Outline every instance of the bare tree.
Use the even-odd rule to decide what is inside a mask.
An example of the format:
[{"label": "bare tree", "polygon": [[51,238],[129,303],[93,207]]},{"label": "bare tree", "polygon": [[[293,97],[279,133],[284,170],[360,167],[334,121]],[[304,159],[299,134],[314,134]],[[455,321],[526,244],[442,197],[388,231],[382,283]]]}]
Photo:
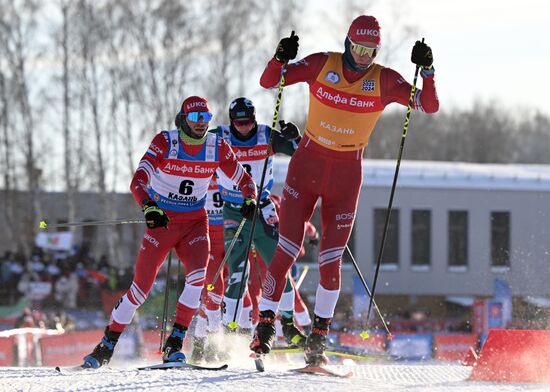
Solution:
[{"label": "bare tree", "polygon": [[16,223],[14,217],[15,211],[14,192],[15,194],[13,175],[14,177],[12,158],[11,154],[14,147],[13,145],[14,141],[10,136],[9,113],[10,109],[5,78],[3,73],[0,71],[0,101],[1,109],[0,126],[2,130],[2,141],[1,146],[2,156],[0,168],[0,173],[3,177],[3,206],[5,213],[5,222],[8,229],[6,235],[9,244],[16,244],[20,241],[16,241]]},{"label": "bare tree", "polygon": [[37,157],[35,146],[34,112],[38,109],[31,106],[28,81],[27,64],[31,55],[29,46],[33,43],[30,38],[34,33],[36,16],[39,10],[38,4],[32,1],[19,3],[6,2],[0,6],[3,11],[0,23],[3,50],[13,82],[14,95],[12,99],[17,104],[18,114],[21,119],[22,143],[17,144],[24,156],[24,173],[26,181],[25,186],[28,196],[28,204],[31,208],[20,212],[20,220],[24,223],[19,234],[23,237],[22,247],[25,254],[30,256],[30,245],[34,239],[41,218],[40,181],[42,169],[36,165],[40,161]]}]

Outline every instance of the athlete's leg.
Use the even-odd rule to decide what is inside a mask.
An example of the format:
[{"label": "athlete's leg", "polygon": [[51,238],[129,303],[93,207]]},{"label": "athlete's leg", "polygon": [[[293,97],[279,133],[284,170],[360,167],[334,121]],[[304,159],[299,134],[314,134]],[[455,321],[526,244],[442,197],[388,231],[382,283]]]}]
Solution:
[{"label": "athlete's leg", "polygon": [[330,173],[331,186],[324,189],[321,210],[322,238],[320,242],[319,265],[320,283],[317,291],[315,309],[314,313],[318,316],[327,318],[332,317],[340,289],[340,271],[342,255],[350,236],[354,221],[362,179],[361,161],[335,160],[331,162]]},{"label": "athlete's leg", "polygon": [[[208,321],[208,332],[217,332],[221,326],[221,304],[223,297],[225,283],[223,269],[215,283],[213,279],[223,259],[225,253],[224,248],[223,230],[217,231],[213,231],[211,225],[209,235],[211,248],[209,261],[207,269],[205,283],[202,294],[202,301],[204,305],[204,311]],[[213,285],[213,291],[206,290],[209,284]]]},{"label": "athlete's leg", "polygon": [[210,250],[210,246],[208,234],[208,222],[206,217],[193,220],[188,224],[186,233],[175,247],[177,255],[185,267],[186,272],[184,288],[178,300],[176,307],[175,323],[187,328],[199,306],[201,292],[204,286],[206,271]]},{"label": "athlete's leg", "polygon": [[174,222],[167,231],[163,228],[151,229],[147,228],[143,237],[136,261],[134,277],[131,287],[122,297],[112,311],[110,323],[105,329],[105,333],[101,341],[90,354],[84,358],[84,365],[97,368],[109,362],[113,354],[116,345],[122,332],[132,320],[136,310],[146,299],[152,286],[161,265],[169,251],[177,241],[184,227]]},{"label": "athlete's leg", "polygon": [[352,230],[362,180],[361,161],[345,160],[332,160],[327,175],[332,186],[325,188],[322,197],[321,214],[322,230],[323,236],[320,243],[319,265],[320,275],[320,282],[317,290],[312,331],[307,339],[305,349],[306,363],[313,366],[318,366],[328,363],[328,359],[324,353],[326,345],[326,337],[329,331],[340,290],[340,270],[342,255]]},{"label": "athlete's leg", "polygon": [[124,294],[115,307],[112,312],[109,327],[109,331],[122,332],[126,326],[130,323],[137,309],[146,299],[157,275],[158,271],[170,249],[176,244],[182,232],[185,228],[185,225],[181,223],[175,223],[170,225],[170,229],[159,228],[153,229],[146,228],[138,253],[134,270],[134,276],[132,284],[128,291]]},{"label": "athlete's leg", "polygon": [[[262,287],[263,291],[259,306],[259,320],[250,348],[257,353],[269,353],[275,334],[275,315],[278,309],[281,297],[287,283],[288,271],[300,252],[305,232],[305,223],[310,219],[319,195],[319,188],[322,184],[316,183],[316,178],[323,179],[322,172],[325,165],[323,160],[304,150],[300,147],[292,157],[283,190],[279,220],[279,241]],[[302,175],[307,172],[307,176]]]},{"label": "athlete's leg", "polygon": [[[241,231],[227,260],[229,270],[226,288],[224,295],[223,320],[223,325],[228,325],[234,321],[239,322],[243,306],[243,299],[247,289],[247,285],[250,268],[248,263],[245,262],[246,250],[251,228],[251,222],[247,221]],[[236,230],[242,219],[242,216],[239,209],[230,207],[226,204],[223,209],[224,219],[224,234],[226,251],[235,237]],[[244,274],[244,282],[243,279],[243,272],[245,264],[248,267]]]},{"label": "athlete's leg", "polygon": [[250,295],[252,306],[252,324],[255,325],[258,321],[258,315],[259,313],[258,306],[261,295],[261,288],[262,282],[265,278],[267,268],[264,261],[260,255],[254,247],[250,251],[251,255],[249,258],[250,267],[251,267],[250,273],[251,277],[248,284],[248,291]]},{"label": "athlete's leg", "polygon": [[287,277],[288,271],[298,255],[304,240],[305,224],[311,217],[317,201],[319,188],[322,184],[315,183],[315,178],[322,178],[322,176],[304,176],[304,173],[317,172],[325,166],[324,162],[300,147],[292,157],[282,194],[281,207],[279,218],[279,239],[277,248],[269,266],[262,288],[263,292],[259,307],[260,311],[269,310],[276,312],[283,292],[287,286]]}]

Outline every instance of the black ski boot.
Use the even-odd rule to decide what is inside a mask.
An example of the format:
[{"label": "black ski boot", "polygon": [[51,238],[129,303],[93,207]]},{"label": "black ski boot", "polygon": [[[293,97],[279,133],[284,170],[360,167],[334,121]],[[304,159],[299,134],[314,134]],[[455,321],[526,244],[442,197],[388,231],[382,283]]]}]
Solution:
[{"label": "black ski boot", "polygon": [[322,366],[328,364],[328,358],[324,353],[326,346],[326,337],[328,334],[330,325],[332,321],[332,318],[322,318],[315,315],[312,328],[312,331],[307,338],[305,348],[305,361],[308,366]]},{"label": "black ski boot", "polygon": [[99,344],[94,348],[93,352],[88,355],[84,357],[83,367],[96,369],[104,365],[108,364],[113,354],[115,345],[116,345],[121,334],[120,332],[116,332],[110,331],[106,326],[104,336]]},{"label": "black ski boot", "polygon": [[303,348],[305,347],[306,337],[295,325],[292,318],[281,317],[280,322],[281,320],[282,329],[285,340],[287,344],[294,347],[298,347]]},{"label": "black ski boot", "polygon": [[276,333],[275,326],[275,312],[269,310],[259,312],[259,322],[255,330],[252,342],[251,341],[250,348],[251,350],[258,354],[265,354],[269,353]]},{"label": "black ski boot", "polygon": [[176,323],[173,326],[171,335],[167,339],[163,348],[163,362],[185,362],[186,358],[184,354],[180,351],[183,345],[183,340],[186,334],[187,329],[188,328]]},{"label": "black ski boot", "polygon": [[205,345],[206,337],[194,337],[193,348],[192,354],[191,357],[191,362],[195,364],[199,364],[200,363],[204,360],[205,352]]}]

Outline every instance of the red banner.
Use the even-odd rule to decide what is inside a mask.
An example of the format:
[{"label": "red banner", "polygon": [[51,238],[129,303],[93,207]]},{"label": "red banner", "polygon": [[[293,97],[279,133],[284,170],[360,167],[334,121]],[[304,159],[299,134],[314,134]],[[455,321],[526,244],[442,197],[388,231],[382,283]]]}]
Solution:
[{"label": "red banner", "polygon": [[14,337],[2,337],[0,340],[0,366],[15,366],[14,355]]},{"label": "red banner", "polygon": [[470,347],[474,347],[476,350],[478,343],[478,334],[445,334],[443,335],[434,335],[433,341],[434,353],[434,358],[438,360],[451,361],[462,361],[468,353]]},{"label": "red banner", "polygon": [[90,353],[102,338],[104,330],[98,329],[88,331],[72,332],[61,335],[53,336],[45,336],[40,339],[40,346],[42,357],[42,366],[63,366],[81,364],[83,357]]}]

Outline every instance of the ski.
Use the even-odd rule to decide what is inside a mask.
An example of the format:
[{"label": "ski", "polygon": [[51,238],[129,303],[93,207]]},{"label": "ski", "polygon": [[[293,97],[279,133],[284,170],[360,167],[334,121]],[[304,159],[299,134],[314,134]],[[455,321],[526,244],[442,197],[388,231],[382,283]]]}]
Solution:
[{"label": "ski", "polygon": [[306,366],[306,367],[294,369],[291,369],[292,372],[304,373],[334,377],[343,378],[349,378],[353,376],[353,372],[343,373],[328,369],[329,368],[318,366]]},{"label": "ski", "polygon": [[[344,350],[326,350],[325,353],[326,355],[330,355],[353,359],[356,360],[368,361],[385,360],[395,360],[399,359],[399,357],[383,354],[365,354]],[[305,349],[297,347],[278,347],[271,349],[271,353],[303,353]]]},{"label": "ski", "polygon": [[55,369],[58,373],[62,374],[66,374],[79,372],[86,371],[92,371],[97,369],[94,369],[94,368],[82,365],[78,365],[76,366],[72,366],[64,367],[56,366]]},{"label": "ski", "polygon": [[168,362],[154,365],[139,367],[138,370],[158,370],[179,369],[200,370],[217,371],[224,370],[228,368],[228,364],[224,364],[220,366],[204,366],[192,364],[181,362]]}]

